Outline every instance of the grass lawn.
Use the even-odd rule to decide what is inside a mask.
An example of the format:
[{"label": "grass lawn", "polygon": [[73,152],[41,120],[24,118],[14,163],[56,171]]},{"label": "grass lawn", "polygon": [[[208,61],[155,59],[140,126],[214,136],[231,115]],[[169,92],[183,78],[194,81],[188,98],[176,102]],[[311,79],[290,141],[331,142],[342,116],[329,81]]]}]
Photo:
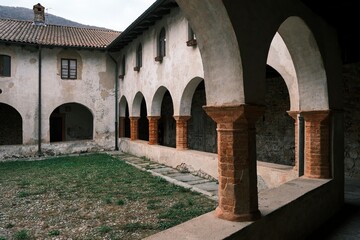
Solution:
[{"label": "grass lawn", "polygon": [[140,239],[178,224],[215,209],[217,203],[200,194],[169,183],[161,178],[152,176],[150,173],[142,171],[106,154],[92,154],[73,157],[61,157],[38,161],[28,161],[4,162],[0,163],[0,240],[19,239]]}]

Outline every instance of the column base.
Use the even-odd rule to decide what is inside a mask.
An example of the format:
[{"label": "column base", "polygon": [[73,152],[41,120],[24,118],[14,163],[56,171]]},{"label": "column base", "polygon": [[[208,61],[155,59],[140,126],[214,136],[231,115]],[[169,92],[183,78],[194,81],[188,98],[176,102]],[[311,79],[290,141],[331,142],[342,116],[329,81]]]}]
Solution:
[{"label": "column base", "polygon": [[228,212],[224,212],[220,207],[217,207],[215,211],[215,216],[221,219],[228,220],[226,221],[242,222],[249,221],[253,221],[257,220],[261,218],[261,212],[258,210],[254,212],[242,214],[236,214]]}]

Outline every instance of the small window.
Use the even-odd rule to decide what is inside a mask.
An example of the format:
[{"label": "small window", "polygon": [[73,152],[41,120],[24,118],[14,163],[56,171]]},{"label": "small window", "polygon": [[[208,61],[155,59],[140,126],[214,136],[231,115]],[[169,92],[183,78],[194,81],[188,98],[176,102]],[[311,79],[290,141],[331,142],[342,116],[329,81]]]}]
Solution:
[{"label": "small window", "polygon": [[125,74],[126,63],[126,59],[125,54],[122,59],[121,65],[119,78],[122,79],[124,78]]},{"label": "small window", "polygon": [[77,79],[77,60],[75,59],[61,59],[61,78],[64,79]]},{"label": "small window", "polygon": [[162,28],[159,34],[158,39],[158,55],[155,59],[156,61],[160,61],[160,63],[165,55],[166,57],[166,35],[165,30],[166,29]]},{"label": "small window", "polygon": [[194,32],[190,26],[189,24],[188,29],[188,41],[186,42],[187,44],[187,46],[196,46],[197,44],[197,42],[196,37]]},{"label": "small window", "polygon": [[0,55],[0,76],[6,77],[10,77],[11,75],[11,57],[6,55]]},{"label": "small window", "polygon": [[139,45],[136,52],[136,66],[134,68],[135,71],[140,71],[140,69],[142,66],[142,46],[140,43]]}]

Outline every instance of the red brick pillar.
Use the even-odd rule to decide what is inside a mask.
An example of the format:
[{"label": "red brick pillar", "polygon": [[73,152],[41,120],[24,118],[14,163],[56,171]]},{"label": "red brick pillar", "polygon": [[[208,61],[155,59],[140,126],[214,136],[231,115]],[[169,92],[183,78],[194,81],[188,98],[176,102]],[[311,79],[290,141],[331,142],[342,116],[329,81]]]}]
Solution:
[{"label": "red brick pillar", "polygon": [[316,178],[330,178],[331,176],[330,146],[330,120],[329,122],[330,110],[325,110],[323,111],[302,111],[301,113],[304,118],[305,122],[305,171],[304,175],[307,177]]},{"label": "red brick pillar", "polygon": [[119,136],[120,138],[125,137],[125,117],[119,117]]},{"label": "red brick pillar", "polygon": [[224,219],[232,221],[252,221],[262,217],[258,208],[258,202],[256,152],[256,139],[255,122],[264,112],[264,107],[247,105],[241,105],[239,106],[222,106],[216,107],[208,106],[204,107],[207,114],[217,123],[218,139],[218,162],[219,184],[219,204],[215,212],[218,217]]},{"label": "red brick pillar", "polygon": [[299,135],[299,127],[298,122],[299,124],[298,116],[299,112],[297,111],[288,111],[287,113],[294,119],[295,123],[294,122],[295,126],[295,165],[293,169],[293,170],[298,171],[299,169]]},{"label": "red brick pillar", "polygon": [[158,143],[158,121],[160,118],[160,116],[148,116],[149,124],[149,143],[147,144],[153,145],[157,145]]},{"label": "red brick pillar", "polygon": [[187,121],[192,117],[190,116],[174,116],[174,118],[176,121],[176,149],[180,150],[184,150],[188,149],[187,142]]},{"label": "red brick pillar", "polygon": [[138,138],[138,119],[139,121],[140,117],[130,117],[130,139],[133,140],[137,140]]}]

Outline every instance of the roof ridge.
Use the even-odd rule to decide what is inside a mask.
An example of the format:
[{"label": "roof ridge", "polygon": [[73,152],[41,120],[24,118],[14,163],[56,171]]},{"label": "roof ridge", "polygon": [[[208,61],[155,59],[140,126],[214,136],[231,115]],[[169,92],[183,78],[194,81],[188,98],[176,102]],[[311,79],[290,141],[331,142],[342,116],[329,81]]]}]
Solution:
[{"label": "roof ridge", "polygon": [[[120,31],[109,29],[99,27],[93,26],[95,27],[85,27],[67,26],[55,24],[46,24],[45,22],[46,26],[52,26],[65,28],[84,29],[91,30],[95,30],[101,32],[107,32],[118,33],[122,33],[122,31]],[[10,18],[0,18],[0,22],[1,20],[5,20],[17,22],[22,22],[33,23],[33,21],[29,20],[12,19]]]},{"label": "roof ridge", "polygon": [[38,43],[43,45],[65,47],[94,48],[101,49],[105,49],[115,38],[122,33],[118,31],[96,28],[75,27],[52,24],[44,26],[35,26],[32,21],[3,18],[0,18],[0,42],[9,42],[27,44],[34,44]]}]

